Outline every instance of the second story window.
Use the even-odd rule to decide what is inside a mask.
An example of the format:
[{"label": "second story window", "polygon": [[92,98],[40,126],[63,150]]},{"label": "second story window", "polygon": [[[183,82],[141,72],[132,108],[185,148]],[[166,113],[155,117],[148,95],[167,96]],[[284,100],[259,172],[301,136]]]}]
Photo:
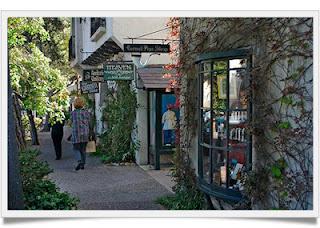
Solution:
[{"label": "second story window", "polygon": [[74,18],[72,18],[71,25],[71,36],[69,40],[69,59],[70,61],[75,59],[76,58],[75,47],[76,49],[75,44],[75,33],[76,19]]},{"label": "second story window", "polygon": [[104,27],[105,29],[106,23],[106,18],[91,18],[90,22],[91,24],[90,36],[91,38],[100,27]]}]

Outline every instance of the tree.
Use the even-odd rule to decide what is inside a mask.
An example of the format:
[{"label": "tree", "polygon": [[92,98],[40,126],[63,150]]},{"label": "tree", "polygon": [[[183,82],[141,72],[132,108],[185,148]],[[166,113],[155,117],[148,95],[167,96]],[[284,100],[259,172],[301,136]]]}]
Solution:
[{"label": "tree", "polygon": [[22,103],[22,108],[26,110],[30,122],[32,141],[33,146],[39,144],[34,121],[33,111],[42,116],[48,113],[55,113],[56,118],[64,118],[63,110],[67,108],[68,102],[67,79],[62,75],[60,70],[55,67],[50,58],[46,57],[41,50],[45,47],[46,42],[50,42],[50,35],[44,26],[45,24],[43,18],[8,18],[8,35],[9,57],[10,78],[13,91]]},{"label": "tree", "polygon": [[[49,34],[50,40],[44,42],[40,42],[40,46],[43,53],[52,60],[51,65],[60,70],[62,75],[68,80],[68,84],[71,84],[73,82],[75,73],[73,69],[69,66],[68,51],[68,45],[70,36],[71,24],[70,18],[43,18],[44,22],[44,27]],[[46,115],[44,126],[42,131],[50,131],[49,122],[52,122],[56,117],[56,113],[52,111],[55,109],[52,106],[51,112]],[[55,96],[56,92],[51,90],[48,94],[49,99],[53,102],[58,102],[53,106],[66,106],[63,104],[61,104],[62,99],[57,100]],[[58,112],[59,113],[63,112]]]},{"label": "tree", "polygon": [[[22,185],[18,157],[18,149],[17,145],[16,130],[14,121],[13,108],[13,97],[11,96],[12,92],[11,86],[9,81],[8,92],[8,178],[8,209],[11,210],[24,209],[23,194]],[[8,80],[9,78],[9,73],[8,75]]]}]

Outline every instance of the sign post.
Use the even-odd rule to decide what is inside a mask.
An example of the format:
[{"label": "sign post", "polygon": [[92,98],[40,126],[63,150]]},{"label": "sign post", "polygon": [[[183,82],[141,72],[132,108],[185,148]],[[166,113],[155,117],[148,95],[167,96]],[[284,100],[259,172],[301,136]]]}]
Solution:
[{"label": "sign post", "polygon": [[134,80],[135,68],[133,63],[121,62],[111,62],[104,65],[104,79],[105,81],[114,80]]}]

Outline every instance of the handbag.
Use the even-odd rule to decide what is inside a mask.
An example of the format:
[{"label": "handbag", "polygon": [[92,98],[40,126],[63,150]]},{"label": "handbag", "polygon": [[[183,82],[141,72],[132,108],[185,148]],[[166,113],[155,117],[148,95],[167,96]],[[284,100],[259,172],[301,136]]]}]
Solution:
[{"label": "handbag", "polygon": [[96,145],[95,141],[88,141],[88,142],[86,146],[86,151],[87,153],[91,153],[96,152]]}]

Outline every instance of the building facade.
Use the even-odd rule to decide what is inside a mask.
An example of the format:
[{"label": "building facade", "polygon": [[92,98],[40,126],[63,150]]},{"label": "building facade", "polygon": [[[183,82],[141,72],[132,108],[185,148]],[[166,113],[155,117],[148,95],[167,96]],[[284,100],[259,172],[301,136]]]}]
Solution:
[{"label": "building facade", "polygon": [[[173,93],[166,90],[169,80],[163,77],[163,66],[172,62],[168,54],[134,53],[124,53],[124,43],[150,43],[166,41],[168,32],[167,22],[169,18],[73,18],[70,46],[71,64],[82,78],[84,69],[102,69],[105,62],[112,61],[132,61],[136,67],[136,78],[132,83],[136,87],[138,106],[136,115],[137,139],[140,143],[140,147],[136,154],[137,164],[153,164],[156,169],[160,168],[161,156],[173,151],[175,134],[173,125],[180,126],[180,149],[186,151],[197,176],[197,185],[208,197],[211,205],[217,209],[233,209],[245,204],[244,209],[298,209],[308,210],[313,208],[313,136],[312,127],[313,29],[313,18],[179,18],[179,63],[180,67],[176,69],[181,77],[179,103]],[[106,128],[101,118],[104,105],[104,93],[113,83],[100,83],[99,93],[94,93],[96,119],[97,123],[96,131],[100,135]]]},{"label": "building facade", "polygon": [[180,56],[182,78],[181,87],[182,122],[181,133],[181,148],[187,151],[197,175],[199,189],[209,196],[214,207],[218,209],[230,209],[246,201],[252,209],[312,209],[313,190],[312,121],[312,43],[312,18],[180,18]]},{"label": "building facade", "polygon": [[[139,143],[139,149],[136,153],[136,162],[140,165],[148,164],[155,156],[150,156],[150,149],[155,148],[149,144],[153,142],[155,136],[154,131],[154,126],[150,124],[150,119],[153,114],[150,111],[152,103],[151,93],[163,92],[168,84],[168,80],[162,77],[163,65],[168,64],[170,60],[168,53],[144,53],[124,52],[124,44],[151,44],[162,44],[167,37],[166,25],[168,18],[91,18],[88,17],[84,18],[72,18],[72,32],[70,42],[70,57],[71,65],[78,73],[80,82],[83,78],[83,71],[89,69],[103,69],[103,64],[112,61],[134,62],[136,70],[136,80],[132,81],[132,86],[136,88],[137,100],[138,106],[136,116],[136,122],[137,130],[134,134],[136,139]],[[105,92],[108,88],[112,88],[114,84],[113,80],[103,83],[99,83],[99,93],[92,94],[95,103],[96,131],[98,135],[102,134],[107,128],[107,123],[102,121],[102,112],[104,107]],[[152,137],[148,134],[153,134]]]}]

